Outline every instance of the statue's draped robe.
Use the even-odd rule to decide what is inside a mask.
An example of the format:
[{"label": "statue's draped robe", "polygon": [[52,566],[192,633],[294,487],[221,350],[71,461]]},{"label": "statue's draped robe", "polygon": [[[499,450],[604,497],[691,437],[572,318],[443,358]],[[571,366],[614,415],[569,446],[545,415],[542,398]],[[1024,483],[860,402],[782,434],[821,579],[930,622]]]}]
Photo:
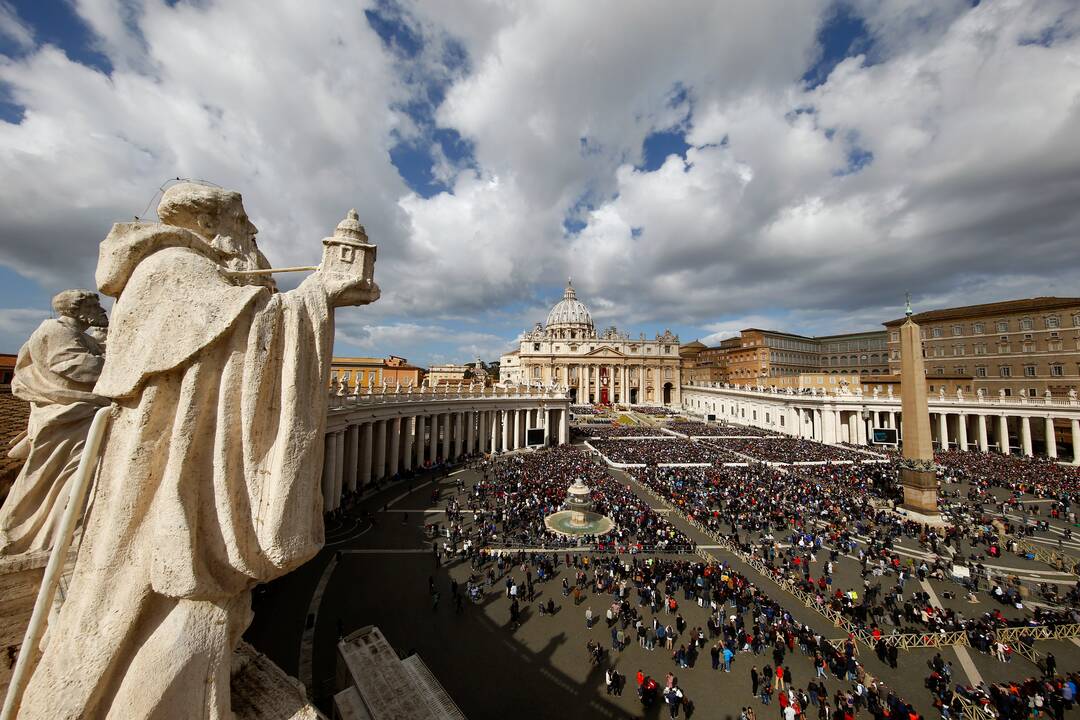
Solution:
[{"label": "statue's draped robe", "polygon": [[77,328],[70,319],[49,319],[42,323],[20,350],[12,384],[13,395],[32,403],[26,437],[16,448],[16,452],[26,451],[25,462],[0,512],[0,554],[9,555],[46,550],[52,547],[68,495],[69,481],[78,465],[93,413],[106,402],[92,392],[105,361],[96,342]]},{"label": "statue's draped robe", "polygon": [[108,357],[96,391],[119,405],[108,429],[97,483],[71,585],[57,622],[49,628],[44,654],[25,693],[20,718],[230,718],[229,675],[231,652],[250,619],[250,587],[283,575],[312,557],[324,543],[320,483],[333,317],[321,290],[309,284],[281,295],[261,287],[235,285],[222,274],[223,259],[198,236],[167,226],[139,226],[129,229],[117,225],[101,247],[97,281],[103,292],[119,295],[111,322]]}]

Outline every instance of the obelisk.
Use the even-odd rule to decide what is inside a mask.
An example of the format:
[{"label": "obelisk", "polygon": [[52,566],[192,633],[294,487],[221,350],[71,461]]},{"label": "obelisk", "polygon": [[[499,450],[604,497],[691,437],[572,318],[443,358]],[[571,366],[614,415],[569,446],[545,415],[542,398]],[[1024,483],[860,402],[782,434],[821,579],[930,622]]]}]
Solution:
[{"label": "obelisk", "polygon": [[900,327],[901,361],[902,444],[901,479],[904,492],[903,509],[915,519],[930,523],[941,522],[938,507],[938,487],[934,463],[927,395],[927,387],[919,325],[912,320],[912,312],[909,300],[906,309],[907,321]]}]

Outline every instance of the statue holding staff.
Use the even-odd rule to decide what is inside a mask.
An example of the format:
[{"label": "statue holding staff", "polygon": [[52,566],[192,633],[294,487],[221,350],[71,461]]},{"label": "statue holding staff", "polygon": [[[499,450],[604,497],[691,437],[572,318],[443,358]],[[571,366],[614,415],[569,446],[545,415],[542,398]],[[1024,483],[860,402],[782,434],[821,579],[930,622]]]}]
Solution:
[{"label": "statue holding staff", "polygon": [[231,654],[251,618],[250,591],[255,585],[288,573],[316,554],[324,542],[322,495],[320,486],[335,307],[368,304],[380,296],[371,276],[374,246],[345,238],[364,234],[353,213],[327,241],[322,265],[292,292],[276,293],[239,193],[183,182],[166,190],[157,211],[162,223],[117,223],[101,245],[96,278],[100,291],[117,298],[109,334],[109,352],[93,392],[116,404],[101,453],[94,503],[86,519],[78,559],[64,605],[51,627],[43,654],[21,698],[21,718],[198,718],[231,719],[229,682]]}]

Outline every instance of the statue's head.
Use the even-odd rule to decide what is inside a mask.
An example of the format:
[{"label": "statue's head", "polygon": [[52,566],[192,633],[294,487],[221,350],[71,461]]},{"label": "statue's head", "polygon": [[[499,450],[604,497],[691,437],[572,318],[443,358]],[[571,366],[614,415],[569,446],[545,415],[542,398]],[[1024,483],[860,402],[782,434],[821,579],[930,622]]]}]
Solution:
[{"label": "statue's head", "polygon": [[171,186],[164,193],[158,207],[158,216],[165,223],[190,230],[204,237],[227,253],[248,258],[259,253],[255,240],[258,230],[247,216],[240,193],[202,184],[187,182]]},{"label": "statue's head", "polygon": [[98,294],[89,290],[79,289],[69,289],[59,293],[52,298],[52,308],[57,315],[72,318],[90,327],[108,327],[108,320],[105,310],[101,305]]}]

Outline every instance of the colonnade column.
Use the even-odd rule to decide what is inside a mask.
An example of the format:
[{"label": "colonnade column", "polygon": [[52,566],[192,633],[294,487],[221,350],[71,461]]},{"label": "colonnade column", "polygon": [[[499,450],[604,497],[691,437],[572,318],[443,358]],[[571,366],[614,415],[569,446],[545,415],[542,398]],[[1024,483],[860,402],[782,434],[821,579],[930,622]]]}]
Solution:
[{"label": "colonnade column", "polygon": [[402,455],[402,465],[403,471],[408,472],[412,469],[415,450],[414,447],[416,418],[413,416],[403,418],[404,445]]},{"label": "colonnade column", "polygon": [[949,438],[947,416],[945,413],[938,413],[939,437],[939,445],[942,450],[949,450]]},{"label": "colonnade column", "polygon": [[515,409],[507,413],[512,419],[513,428],[512,437],[512,449],[519,449],[521,446],[521,431],[519,410]]},{"label": "colonnade column", "polygon": [[1054,459],[1058,458],[1056,443],[1056,438],[1053,418],[1049,416],[1045,418],[1045,438],[1046,452],[1048,457]]},{"label": "colonnade column", "polygon": [[426,416],[418,415],[415,420],[416,427],[415,440],[415,463],[418,470],[424,468],[425,454]]},{"label": "colonnade column", "polygon": [[1001,414],[998,419],[998,439],[999,451],[1006,455],[1010,454],[1008,430],[1007,416]]},{"label": "colonnade column", "polygon": [[479,451],[483,454],[490,452],[490,422],[487,411],[479,411],[477,414],[477,420],[479,436]]},{"label": "colonnade column", "polygon": [[451,437],[453,426],[452,419],[452,415],[448,413],[441,414],[439,423],[442,429],[442,457],[444,462],[448,462],[451,457]]},{"label": "colonnade column", "polygon": [[1080,419],[1074,419],[1071,420],[1071,438],[1073,459],[1072,460],[1072,465],[1080,465]]},{"label": "colonnade column", "polygon": [[510,412],[507,410],[502,410],[498,412],[500,419],[500,428],[502,440],[501,447],[502,451],[506,452],[511,449],[510,444],[512,440],[510,424]]},{"label": "colonnade column", "polygon": [[386,420],[377,420],[375,426],[374,451],[374,459],[373,476],[375,480],[380,480],[385,477],[386,469],[386,437],[387,433]]},{"label": "colonnade column", "polygon": [[966,414],[962,413],[958,415],[958,441],[960,450],[965,451],[968,449],[968,430],[967,426],[968,418]]},{"label": "colonnade column", "polygon": [[453,420],[452,425],[454,430],[453,437],[453,458],[458,459],[462,453],[463,416],[463,412],[456,412],[452,414]]},{"label": "colonnade column", "polygon": [[1025,416],[1020,418],[1021,426],[1020,425],[1021,434],[1021,447],[1023,455],[1029,457],[1033,455],[1031,435],[1030,422],[1029,418]]},{"label": "colonnade column", "polygon": [[489,415],[490,441],[490,451],[494,456],[499,450],[498,442],[499,440],[498,430],[499,431],[499,410],[490,410]]},{"label": "colonnade column", "polygon": [[361,445],[359,475],[360,473],[359,481],[361,488],[365,487],[371,482],[372,470],[373,425],[370,421],[363,424],[361,431]]},{"label": "colonnade column", "polygon": [[428,448],[428,454],[430,462],[434,465],[438,456],[439,447],[438,446],[438,432],[440,428],[440,424],[437,413],[430,416],[430,422]]},{"label": "colonnade column", "polygon": [[469,455],[475,452],[475,412],[470,410],[464,413],[465,431],[465,439],[466,449],[465,454]]},{"label": "colonnade column", "polygon": [[560,415],[559,430],[559,444],[566,444],[568,441],[568,413],[566,409],[559,410]]},{"label": "colonnade column", "polygon": [[980,451],[986,453],[989,449],[987,427],[987,420],[985,414],[980,414],[977,416],[978,446]]},{"label": "colonnade column", "polygon": [[398,417],[388,420],[389,426],[389,463],[388,474],[391,478],[397,475],[399,470],[401,418]]},{"label": "colonnade column", "polygon": [[334,493],[334,482],[336,441],[333,433],[326,433],[324,437],[324,460],[322,476],[323,511],[327,512],[335,509],[333,491]]},{"label": "colonnade column", "polygon": [[359,435],[360,426],[355,424],[349,426],[346,432],[345,443],[345,451],[344,466],[345,470],[344,487],[350,492],[356,491],[358,465]]}]

